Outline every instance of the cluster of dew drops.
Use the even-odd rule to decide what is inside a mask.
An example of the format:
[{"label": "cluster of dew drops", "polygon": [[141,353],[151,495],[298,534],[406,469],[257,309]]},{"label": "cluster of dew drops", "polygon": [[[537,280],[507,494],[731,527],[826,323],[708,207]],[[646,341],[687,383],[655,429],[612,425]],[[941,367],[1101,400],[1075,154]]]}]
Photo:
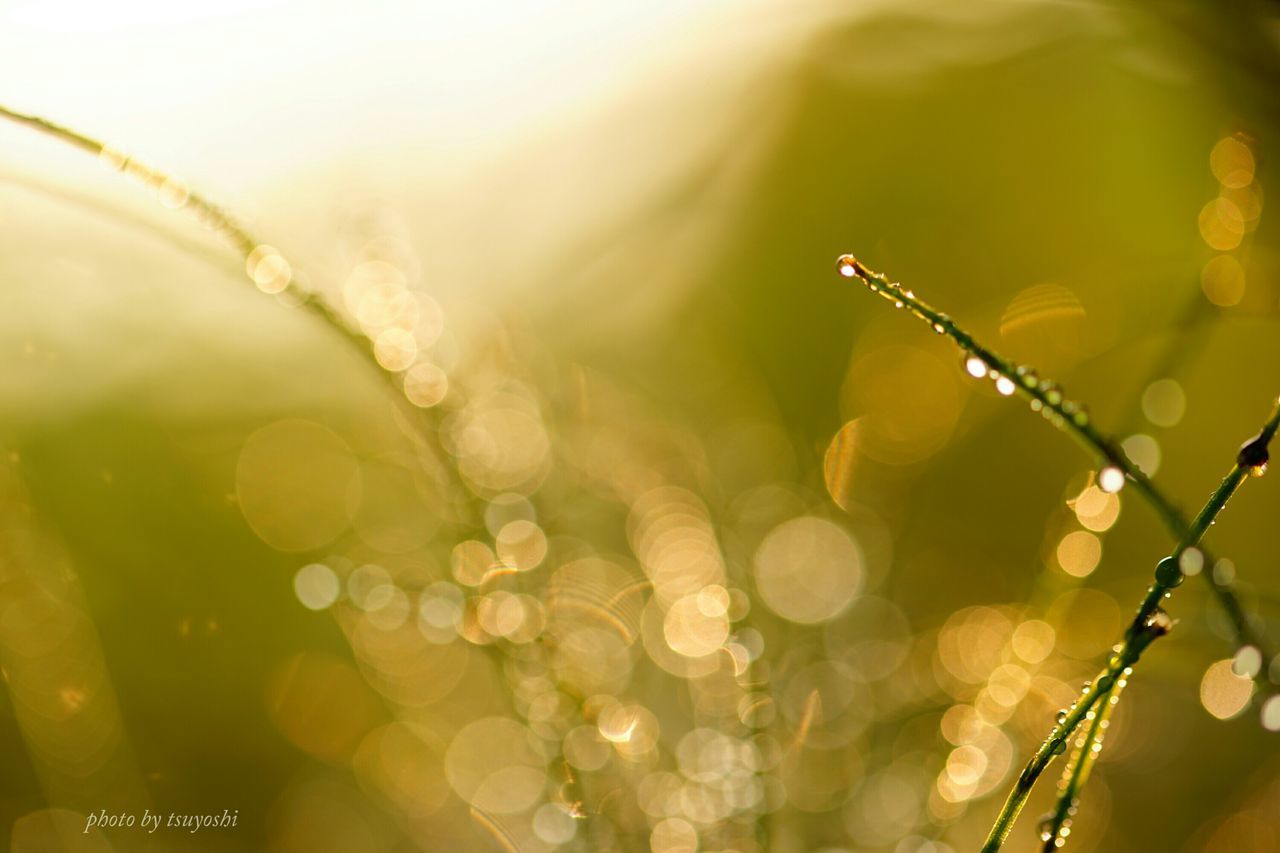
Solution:
[{"label": "cluster of dew drops", "polygon": [[[973,379],[991,379],[1000,396],[1012,396],[1021,385],[1030,395],[1030,408],[1052,422],[1057,428],[1064,428],[1068,421],[1077,428],[1084,429],[1090,422],[1089,414],[1084,404],[1066,398],[1061,388],[1051,380],[1041,379],[1033,368],[1019,365],[1011,371],[1004,370],[990,354],[981,354],[965,347],[947,315],[921,309],[912,291],[902,289],[900,284],[883,280],[850,254],[842,254],[837,259],[837,271],[843,278],[858,278],[873,292],[891,299],[896,308],[909,307],[914,314],[930,324],[937,334],[950,334],[963,349],[962,368]],[[1125,471],[1117,465],[1107,465],[1098,472],[1097,485],[1103,492],[1116,493],[1122,489],[1126,481]]]},{"label": "cluster of dew drops", "polygon": [[[1089,415],[1083,404],[1067,399],[1058,385],[1050,380],[1041,380],[1033,369],[1020,365],[1010,373],[992,365],[994,360],[989,354],[984,356],[965,347],[947,315],[921,309],[912,291],[902,289],[900,284],[883,280],[849,253],[837,258],[837,271],[843,278],[859,278],[872,292],[894,301],[895,308],[909,307],[912,313],[929,323],[937,334],[951,334],[963,350],[963,370],[974,379],[992,379],[1000,396],[1011,396],[1022,386],[1029,392],[1031,409],[1040,413],[1061,429],[1067,420],[1080,429],[1088,425]],[[1156,568],[1156,581],[1166,588],[1163,598],[1169,598],[1169,589],[1178,586],[1186,575],[1196,573],[1203,558],[1199,550],[1192,546],[1176,557],[1165,557]],[[1269,434],[1261,433],[1242,444],[1235,464],[1252,476],[1260,477],[1265,474],[1269,460]],[[1115,704],[1132,671],[1122,656],[1125,648],[1122,644],[1114,647],[1106,675],[1101,677],[1096,688],[1105,694],[1107,703]],[[1061,729],[1094,689],[1092,682],[1085,682],[1078,699],[1068,708],[1060,709],[1055,718],[1056,726],[1044,743],[1049,758],[1064,753],[1072,732]],[[1073,798],[1063,819],[1051,814],[1040,819],[1038,836],[1047,847],[1063,847],[1078,807]],[[1097,484],[1103,492],[1116,493],[1122,489],[1126,480],[1126,471],[1114,464],[1103,467],[1098,473]],[[1261,657],[1256,648],[1247,645],[1237,655],[1236,668],[1241,674],[1256,675]],[[1171,626],[1168,616],[1160,607],[1147,620],[1148,628],[1164,634]],[[1103,709],[1090,707],[1082,721],[1090,724]],[[1095,754],[1101,750],[1102,743],[1099,735],[1089,747]],[[1104,718],[1099,725],[1104,730],[1110,723]],[[1080,761],[1093,756],[1081,756]]]}]

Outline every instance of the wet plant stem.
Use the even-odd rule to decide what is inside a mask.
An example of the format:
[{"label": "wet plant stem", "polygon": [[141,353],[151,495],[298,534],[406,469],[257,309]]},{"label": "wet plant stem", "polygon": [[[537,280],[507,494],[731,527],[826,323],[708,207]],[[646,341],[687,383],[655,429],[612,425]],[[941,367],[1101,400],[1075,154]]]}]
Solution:
[{"label": "wet plant stem", "polygon": [[[146,164],[92,137],[40,117],[13,110],[0,104],[0,118],[28,128],[97,157],[107,167],[130,176],[158,193],[167,207],[189,211],[207,227],[231,244],[244,262],[250,279],[254,278],[253,260],[268,250],[276,255],[275,250],[261,242],[226,210],[203,195],[190,189],[181,179]],[[266,292],[282,294],[291,302],[309,310],[358,349],[365,358],[399,390],[398,378],[376,362],[369,339],[350,325],[329,302],[317,293],[301,286],[292,272],[293,268],[281,259],[282,278],[288,279]]]},{"label": "wet plant stem", "polygon": [[[1080,696],[1025,767],[997,818],[982,850],[991,853],[1000,849],[1037,780],[1054,757],[1065,752],[1067,740],[1087,717],[1101,732],[1104,708],[1090,714],[1100,701],[1110,703],[1119,697],[1113,693],[1122,688],[1146,647],[1172,627],[1172,622],[1160,605],[1185,578],[1180,565],[1181,556],[1196,546],[1243,482],[1265,462],[1268,446],[1280,423],[1280,404],[1279,400],[1260,433],[1243,447],[1235,464],[1193,520],[1171,554],[1157,565],[1155,578],[1132,621],[1106,666],[1094,681],[1085,685]],[[1061,829],[1095,756],[1090,754],[1079,761],[1064,791],[1058,807],[1062,815],[1052,830],[1055,837]],[[1092,741],[1087,735],[1084,749],[1093,754]]]},{"label": "wet plant stem", "polygon": [[1124,684],[1124,680],[1117,680],[1108,692],[1099,694],[1098,707],[1085,716],[1089,724],[1084,734],[1077,739],[1066,767],[1056,808],[1039,826],[1040,839],[1044,845],[1042,853],[1048,853],[1064,845],[1079,801],[1079,793],[1086,782],[1100,752],[1104,734],[1109,724],[1112,711],[1118,702]]},{"label": "wet plant stem", "polygon": [[[1192,523],[1189,538],[1181,541],[1176,549],[1157,566],[1155,583],[1150,587],[1128,632],[1134,632],[1144,612],[1156,612],[1162,599],[1167,598],[1184,577],[1181,566],[1182,557],[1190,548],[1195,547],[1228,501],[1253,471],[1265,466],[1269,444],[1280,424],[1280,401],[1278,401],[1270,417],[1259,434],[1245,444],[1237,458],[1236,464]],[[1061,848],[1070,830],[1070,823],[1078,804],[1080,793],[1101,751],[1103,736],[1111,710],[1118,701],[1124,681],[1116,681],[1107,698],[1099,697],[1103,704],[1092,719],[1089,728],[1077,743],[1071,759],[1065,771],[1061,790],[1055,807],[1041,828],[1041,839],[1045,853]]]},{"label": "wet plant stem", "polygon": [[[850,254],[837,258],[837,271],[844,277],[858,280],[873,292],[929,324],[935,332],[949,337],[967,356],[966,370],[975,375],[980,365],[981,375],[1005,382],[1003,393],[1017,394],[1030,401],[1031,406],[1097,458],[1100,468],[1115,468],[1155,512],[1175,540],[1187,540],[1192,536],[1194,524],[1127,456],[1114,438],[1102,432],[1092,422],[1084,405],[1067,398],[1055,382],[1039,377],[1032,368],[1014,363],[982,345],[952,319],[886,276],[871,270]],[[1206,582],[1231,623],[1237,646],[1252,645],[1266,651],[1265,645],[1251,624],[1228,579],[1216,577],[1212,571],[1204,571]],[[1206,551],[1205,564],[1210,567],[1214,560]]]},{"label": "wet plant stem", "polygon": [[[1078,699],[1059,717],[1053,729],[1023,769],[1000,812],[981,851],[993,853],[1001,848],[1038,779],[1054,758],[1066,752],[1068,741],[1085,720],[1090,724],[1076,745],[1056,808],[1040,835],[1047,851],[1056,848],[1069,830],[1069,819],[1099,751],[1109,714],[1134,667],[1149,644],[1172,628],[1172,621],[1159,605],[1185,578],[1181,560],[1186,551],[1196,547],[1225,505],[1246,479],[1265,470],[1270,442],[1280,425],[1280,400],[1259,434],[1243,446],[1232,468],[1195,518],[1189,520],[1125,454],[1116,441],[1093,426],[1083,405],[1067,399],[1055,383],[1040,378],[1033,369],[1013,363],[980,344],[949,317],[883,275],[873,271],[849,254],[836,259],[839,275],[861,281],[870,290],[929,324],[935,332],[949,337],[966,355],[965,370],[977,378],[987,376],[997,381],[997,390],[1006,396],[1016,393],[1031,401],[1031,405],[1098,458],[1102,466],[1117,469],[1154,510],[1178,541],[1172,553],[1157,565],[1155,580],[1105,667],[1092,682],[1086,682]],[[1211,571],[1203,572],[1232,623],[1239,645],[1261,645],[1234,591]],[[1200,568],[1211,563],[1211,558],[1201,553]]]}]

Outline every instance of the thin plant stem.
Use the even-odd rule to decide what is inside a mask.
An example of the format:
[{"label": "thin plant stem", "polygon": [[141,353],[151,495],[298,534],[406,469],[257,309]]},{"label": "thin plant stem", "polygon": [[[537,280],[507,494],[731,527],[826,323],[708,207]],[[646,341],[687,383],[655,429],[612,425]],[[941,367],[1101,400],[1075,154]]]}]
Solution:
[{"label": "thin plant stem", "polygon": [[[288,302],[308,309],[356,348],[366,360],[395,389],[394,400],[411,416],[411,423],[420,428],[420,434],[426,438],[433,433],[424,422],[429,413],[409,404],[405,398],[399,372],[386,367],[378,361],[370,337],[351,325],[321,294],[302,287],[293,268],[273,247],[261,242],[230,213],[203,195],[191,190],[184,181],[126,155],[98,140],[40,117],[19,112],[0,105],[0,118],[35,130],[45,135],[93,155],[110,168],[137,179],[155,191],[166,206],[173,209],[186,209],[233,246],[245,263],[245,273],[264,293],[282,295]],[[505,832],[491,817],[473,807],[471,815],[503,844]],[[498,646],[485,644],[499,664]]]},{"label": "thin plant stem", "polygon": [[[1071,760],[1065,769],[1062,786],[1055,808],[1041,825],[1041,838],[1045,853],[1062,848],[1070,831],[1071,819],[1078,805],[1080,793],[1102,748],[1102,739],[1110,712],[1118,701],[1123,682],[1119,680],[1111,689],[1111,695],[1094,717],[1088,730],[1077,743]],[[1251,473],[1259,474],[1267,467],[1268,446],[1280,423],[1280,400],[1260,434],[1244,444],[1237,457],[1236,465],[1211,498],[1211,504],[1217,501],[1220,509]],[[1183,580],[1182,558],[1196,543],[1183,543],[1157,566],[1156,579],[1139,610],[1156,607]],[[1215,519],[1203,511],[1193,523],[1192,535],[1202,536]],[[1204,558],[1198,555],[1196,562],[1203,566]]]},{"label": "thin plant stem", "polygon": [[[1114,708],[1118,701],[1124,682],[1118,679],[1108,695],[1100,696],[1096,707],[1086,714],[1087,729],[1073,743],[1060,784],[1060,793],[1055,809],[1040,820],[1039,833],[1044,846],[1042,853],[1049,853],[1064,845],[1079,803],[1079,794],[1100,755],[1101,746]],[[1167,347],[1163,356],[1150,373],[1148,382],[1177,373],[1180,367],[1190,362],[1194,351],[1192,341],[1203,345],[1209,312],[1205,308],[1211,303],[1198,296],[1191,300],[1179,319],[1177,342]],[[1135,420],[1141,415],[1141,407],[1134,398],[1130,420]],[[1042,586],[1050,573],[1046,565],[1037,578],[1037,585]],[[1125,430],[1120,434],[1127,434],[1135,430]]]},{"label": "thin plant stem", "polygon": [[996,820],[982,849],[983,853],[993,853],[1000,849],[1038,779],[1053,758],[1065,752],[1067,740],[1100,700],[1110,701],[1113,690],[1123,686],[1146,647],[1172,627],[1172,622],[1160,605],[1183,580],[1182,557],[1194,549],[1230,499],[1246,479],[1263,471],[1267,461],[1269,444],[1280,424],[1280,401],[1277,401],[1261,432],[1243,446],[1232,468],[1190,524],[1186,535],[1181,538],[1172,553],[1157,565],[1153,583],[1107,665],[1091,683],[1086,683],[1079,698],[1059,720],[1050,734],[1023,770]]},{"label": "thin plant stem", "polygon": [[350,325],[329,302],[317,293],[301,286],[292,266],[274,248],[259,240],[225,209],[202,194],[192,190],[181,179],[146,164],[94,138],[41,117],[20,112],[0,104],[0,118],[28,128],[95,156],[105,165],[144,184],[157,193],[167,208],[187,210],[230,244],[242,258],[248,278],[266,293],[282,295],[291,302],[309,310],[358,349],[397,389],[400,385],[394,373],[383,368],[374,357],[370,339]]},{"label": "thin plant stem", "polygon": [[[1128,481],[1147,504],[1151,506],[1175,540],[1185,540],[1193,533],[1193,523],[1128,457],[1115,439],[1099,430],[1092,422],[1085,406],[1066,397],[1056,382],[1039,377],[1034,368],[1014,363],[984,346],[948,316],[882,274],[871,270],[853,256],[846,254],[837,258],[837,270],[843,277],[859,280],[873,292],[929,324],[934,331],[949,338],[966,354],[965,369],[977,378],[986,376],[995,380],[999,391],[1005,395],[1017,394],[1030,401],[1030,405],[1097,458],[1103,471],[1124,478],[1118,485]],[[1238,646],[1252,645],[1265,650],[1265,645],[1251,624],[1229,580],[1210,571],[1204,574],[1211,590],[1230,621]],[[1212,565],[1212,557],[1206,552],[1205,563]]]},{"label": "thin plant stem", "polygon": [[1088,729],[1076,742],[1064,773],[1060,791],[1054,811],[1041,822],[1039,829],[1040,840],[1043,844],[1043,853],[1049,853],[1063,846],[1070,832],[1071,822],[1079,803],[1079,795],[1099,756],[1105,732],[1110,722],[1110,716],[1120,697],[1125,681],[1119,678],[1107,694],[1099,696],[1098,701],[1101,707],[1090,711],[1086,718],[1089,722]]}]

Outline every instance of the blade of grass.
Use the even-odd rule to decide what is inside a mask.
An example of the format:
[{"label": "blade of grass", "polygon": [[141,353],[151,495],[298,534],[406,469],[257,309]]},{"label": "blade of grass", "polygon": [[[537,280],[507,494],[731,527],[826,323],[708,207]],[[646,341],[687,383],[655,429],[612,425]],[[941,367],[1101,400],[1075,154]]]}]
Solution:
[{"label": "blade of grass", "polygon": [[[859,280],[873,292],[929,324],[936,333],[945,335],[966,354],[966,370],[975,377],[988,376],[996,380],[1002,393],[1019,395],[1029,400],[1033,410],[1040,412],[1097,458],[1101,469],[1098,481],[1105,488],[1131,482],[1139,495],[1156,513],[1176,541],[1187,539],[1192,531],[1192,523],[1174,503],[1128,457],[1115,439],[1099,430],[1092,422],[1084,405],[1068,399],[1055,382],[1040,378],[1033,369],[1014,363],[982,345],[952,319],[883,274],[872,271],[852,255],[846,254],[837,258],[837,271],[842,277]],[[1204,575],[1214,596],[1230,621],[1238,647],[1250,645],[1266,651],[1266,645],[1251,624],[1229,579],[1207,570]],[[1212,566],[1213,558],[1205,551],[1205,562]]]},{"label": "blade of grass", "polygon": [[291,264],[275,249],[257,238],[226,210],[202,194],[192,190],[181,179],[146,164],[92,137],[40,117],[16,111],[0,104],[0,118],[28,128],[95,156],[105,165],[151,187],[168,207],[186,210],[196,216],[204,225],[230,243],[244,262],[246,275],[265,293],[284,295],[292,302],[309,310],[353,345],[399,390],[399,382],[395,373],[382,367],[374,357],[371,341],[347,322],[334,307],[319,294],[301,286]]},{"label": "blade of grass", "polygon": [[1155,578],[1122,640],[1094,682],[1086,684],[1079,697],[1025,767],[1004,805],[982,850],[987,853],[999,850],[1037,780],[1054,757],[1065,752],[1067,740],[1100,700],[1111,697],[1114,690],[1122,685],[1148,645],[1171,628],[1172,622],[1159,605],[1183,581],[1184,575],[1178,564],[1182,556],[1196,546],[1239,487],[1265,463],[1270,442],[1280,424],[1280,402],[1278,400],[1261,432],[1244,445],[1237,457],[1235,464],[1193,520],[1171,554],[1157,563]]},{"label": "blade of grass", "polygon": [[[1266,466],[1269,455],[1268,446],[1280,423],[1280,400],[1259,434],[1244,444],[1237,457],[1236,464],[1192,525],[1189,539],[1182,541],[1170,556],[1161,560],[1156,569],[1156,583],[1152,585],[1139,610],[1140,617],[1144,609],[1154,609],[1184,577],[1181,567],[1182,556],[1195,546],[1232,495],[1251,473],[1260,473]],[[1062,787],[1055,807],[1041,827],[1041,838],[1046,852],[1062,848],[1070,831],[1070,821],[1078,805],[1080,793],[1102,748],[1102,738],[1110,712],[1118,700],[1124,681],[1116,681],[1102,707],[1092,718],[1089,729],[1077,744],[1071,760],[1065,769]],[[1209,508],[1215,506],[1217,510],[1208,515]]]},{"label": "blade of grass", "polygon": [[1107,694],[1100,695],[1098,701],[1101,707],[1091,711],[1085,717],[1089,724],[1088,729],[1076,742],[1064,772],[1059,795],[1054,811],[1041,821],[1039,829],[1040,839],[1044,843],[1043,852],[1047,853],[1063,846],[1070,831],[1071,820],[1078,806],[1080,793],[1100,753],[1104,734],[1109,724],[1109,718],[1125,685],[1125,679],[1118,679]]}]

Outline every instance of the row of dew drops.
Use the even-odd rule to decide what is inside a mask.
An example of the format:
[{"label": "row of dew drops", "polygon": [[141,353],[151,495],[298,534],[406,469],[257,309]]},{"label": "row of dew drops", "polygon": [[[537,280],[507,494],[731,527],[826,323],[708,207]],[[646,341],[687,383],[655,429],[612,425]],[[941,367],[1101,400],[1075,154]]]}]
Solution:
[{"label": "row of dew drops", "polygon": [[[1077,428],[1085,428],[1091,420],[1085,404],[1068,399],[1055,381],[1040,378],[1034,369],[1027,366],[1019,366],[1008,372],[992,365],[990,356],[984,357],[960,345],[964,352],[962,363],[965,373],[976,379],[993,379],[996,391],[1002,396],[1012,396],[1021,386],[1031,394],[1030,407],[1060,428],[1065,426],[1068,421]],[[948,315],[924,309],[917,301],[913,292],[902,288],[899,283],[884,281],[849,253],[837,257],[837,271],[842,277],[859,279],[873,292],[891,299],[896,308],[909,307],[913,314],[930,324],[935,333],[956,335],[957,331],[952,325]],[[1124,469],[1111,463],[1098,472],[1098,487],[1106,493],[1116,493],[1124,487],[1126,476]]]},{"label": "row of dew drops", "polygon": [[[962,370],[975,379],[992,379],[999,395],[1012,396],[1021,385],[1031,393],[1030,407],[1061,428],[1067,420],[1082,429],[1089,424],[1089,413],[1083,404],[1067,399],[1056,382],[1040,379],[1032,367],[1018,366],[1010,374],[990,365],[989,360],[970,350],[957,340],[963,351]],[[909,308],[913,314],[929,324],[936,333],[956,335],[948,315],[921,308],[913,292],[872,272],[850,253],[837,257],[837,273],[844,278],[858,278],[874,293],[892,301],[896,309]],[[1169,590],[1181,584],[1186,576],[1197,574],[1203,569],[1204,555],[1193,546],[1160,561],[1155,568],[1155,580],[1167,589],[1163,597],[1169,598]],[[1242,444],[1235,464],[1255,478],[1265,475],[1269,461],[1268,436],[1260,434]],[[1123,660],[1124,645],[1115,645],[1106,676],[1101,677],[1098,689],[1109,693],[1108,702],[1114,706],[1133,669]],[[1095,688],[1092,682],[1086,682],[1077,701],[1056,713],[1056,726],[1045,741],[1050,757],[1065,753],[1071,733],[1060,730],[1070,716]],[[1047,848],[1064,846],[1078,805],[1074,799],[1068,806],[1066,819],[1058,825],[1055,814],[1045,815],[1038,824],[1038,835]],[[1263,654],[1255,645],[1245,645],[1239,649],[1232,660],[1232,671],[1240,678],[1255,679],[1262,670]],[[1126,483],[1125,469],[1110,463],[1099,470],[1096,483],[1104,493],[1119,493]],[[1280,694],[1274,694],[1261,704],[1261,724],[1269,731],[1280,731]],[[1163,635],[1172,627],[1172,619],[1158,607],[1146,622],[1147,629]],[[1269,675],[1272,682],[1280,680],[1280,655],[1271,662]],[[1101,710],[1090,707],[1077,729],[1093,722]],[[1090,748],[1095,754],[1101,751],[1102,737],[1096,735]],[[1084,748],[1086,735],[1081,733],[1076,746]],[[1098,723],[1102,731],[1110,726],[1105,718]],[[1223,582],[1214,572],[1214,583]]]}]

